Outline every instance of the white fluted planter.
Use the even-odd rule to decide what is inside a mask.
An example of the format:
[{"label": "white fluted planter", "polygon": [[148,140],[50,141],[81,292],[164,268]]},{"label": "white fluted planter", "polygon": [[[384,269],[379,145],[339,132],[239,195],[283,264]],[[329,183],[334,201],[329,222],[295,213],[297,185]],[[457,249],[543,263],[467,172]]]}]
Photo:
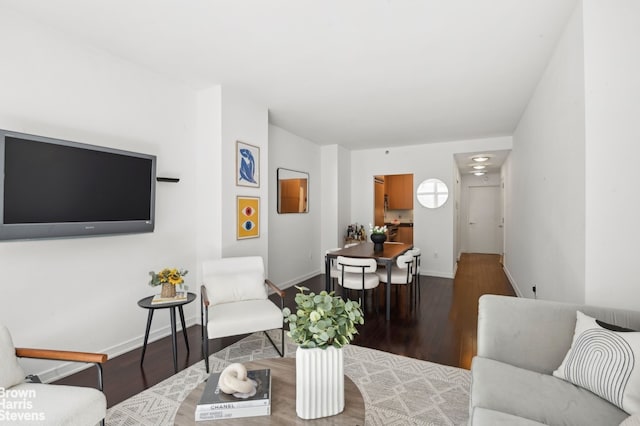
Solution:
[{"label": "white fluted planter", "polygon": [[296,353],[296,410],[297,416],[303,419],[313,419],[335,415],[341,413],[344,409],[344,379],[343,352],[341,348],[329,347],[325,349],[312,348],[308,349],[298,347]]}]

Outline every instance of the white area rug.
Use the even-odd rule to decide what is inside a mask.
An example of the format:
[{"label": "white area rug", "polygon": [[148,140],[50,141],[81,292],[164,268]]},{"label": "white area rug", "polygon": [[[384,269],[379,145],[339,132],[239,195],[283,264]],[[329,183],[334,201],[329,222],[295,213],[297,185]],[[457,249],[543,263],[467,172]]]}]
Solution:
[{"label": "white area rug", "polygon": [[[466,425],[468,417],[470,371],[414,359],[348,344],[344,350],[345,373],[359,388],[363,396],[366,412],[366,425]],[[180,404],[193,389],[207,377],[203,360],[158,384],[124,401],[108,410],[106,420],[107,426],[162,425],[173,425],[175,414]],[[232,362],[245,362],[257,359],[279,357],[263,333],[256,333],[210,356],[211,371],[219,371]],[[287,340],[286,345],[286,355],[294,358],[296,346]],[[281,334],[273,332],[272,337],[278,343]]]}]

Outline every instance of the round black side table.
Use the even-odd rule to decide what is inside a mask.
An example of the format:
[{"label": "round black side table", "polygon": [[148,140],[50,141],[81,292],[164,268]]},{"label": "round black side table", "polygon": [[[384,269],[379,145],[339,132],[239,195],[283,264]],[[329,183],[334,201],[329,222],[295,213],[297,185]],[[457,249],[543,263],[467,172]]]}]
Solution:
[{"label": "round black side table", "polygon": [[176,325],[176,308],[178,308],[187,351],[188,354],[189,350],[189,346],[183,310],[183,306],[194,301],[197,294],[189,292],[186,300],[177,301],[168,303],[154,304],[151,303],[154,296],[145,297],[137,302],[139,306],[148,310],[148,315],[146,328],[140,364],[142,366],[146,350],[148,339],[150,329],[154,311],[158,309],[170,309],[170,317],[172,341],[174,371],[178,373],[177,362],[177,348]]}]

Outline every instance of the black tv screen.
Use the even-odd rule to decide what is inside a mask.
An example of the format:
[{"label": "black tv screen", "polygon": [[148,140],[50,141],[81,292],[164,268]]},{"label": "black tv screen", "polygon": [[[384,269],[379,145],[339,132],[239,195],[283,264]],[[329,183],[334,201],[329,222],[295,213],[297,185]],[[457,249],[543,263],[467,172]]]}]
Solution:
[{"label": "black tv screen", "polygon": [[67,141],[0,130],[0,167],[2,174],[0,217],[0,240],[64,237],[145,232],[152,232],[154,228],[155,184],[155,156]]}]

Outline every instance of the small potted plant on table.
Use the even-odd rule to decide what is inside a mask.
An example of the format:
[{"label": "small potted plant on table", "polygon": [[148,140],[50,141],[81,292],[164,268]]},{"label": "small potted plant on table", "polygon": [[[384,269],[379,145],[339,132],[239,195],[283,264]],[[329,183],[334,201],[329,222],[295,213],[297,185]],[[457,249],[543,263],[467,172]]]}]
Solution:
[{"label": "small potted plant on table", "polygon": [[387,226],[377,226],[373,227],[370,223],[370,233],[371,233],[370,237],[374,245],[374,252],[380,252],[384,250],[384,245],[383,245],[387,238],[386,231],[387,233]]},{"label": "small potted plant on table", "polygon": [[161,292],[161,298],[169,298],[176,297],[176,286],[180,285],[184,283],[184,276],[189,272],[186,270],[182,270],[175,268],[165,268],[157,273],[152,271],[148,272],[151,277],[149,284],[151,286],[155,286],[162,285]]},{"label": "small potted plant on table", "polygon": [[310,419],[331,416],[344,411],[344,376],[342,347],[352,341],[357,333],[356,326],[364,324],[364,317],[359,303],[351,300],[346,301],[332,292],[323,291],[318,294],[311,292],[307,294],[308,288],[295,286],[299,291],[295,298],[297,309],[294,314],[288,307],[283,308],[284,321],[290,325],[288,334],[298,346],[296,353],[296,411],[299,418]]}]

